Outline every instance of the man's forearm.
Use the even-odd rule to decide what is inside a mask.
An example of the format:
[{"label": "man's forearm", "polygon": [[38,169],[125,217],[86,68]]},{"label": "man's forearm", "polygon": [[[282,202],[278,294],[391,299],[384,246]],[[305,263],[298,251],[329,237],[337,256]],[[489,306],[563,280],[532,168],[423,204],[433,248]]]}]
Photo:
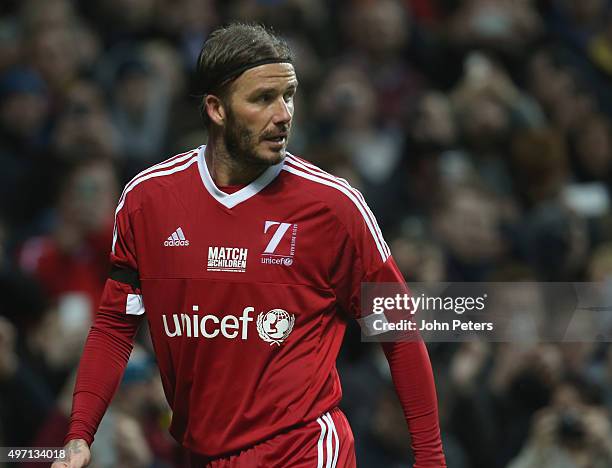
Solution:
[{"label": "man's forearm", "polygon": [[421,341],[409,341],[411,342],[382,343],[383,349],[388,360],[394,384],[397,392],[410,430],[415,460],[414,468],[432,468],[446,467],[440,435],[437,401],[435,387],[431,365],[425,344]]},{"label": "man's forearm", "polygon": [[69,430],[65,440],[82,439],[91,444],[99,424],[120,382],[133,347],[133,339],[138,326],[136,321],[126,321],[126,317],[110,312],[100,311],[97,315],[86,342],[80,364],[74,391],[73,404]]}]

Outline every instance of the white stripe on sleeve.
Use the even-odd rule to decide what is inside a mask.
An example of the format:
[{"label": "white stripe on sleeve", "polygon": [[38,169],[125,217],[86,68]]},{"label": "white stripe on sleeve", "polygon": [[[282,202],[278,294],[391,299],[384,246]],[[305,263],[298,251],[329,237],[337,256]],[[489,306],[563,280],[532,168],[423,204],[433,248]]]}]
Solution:
[{"label": "white stripe on sleeve", "polygon": [[325,179],[312,173],[305,172],[295,167],[285,163],[283,170],[318,183],[334,188],[345,194],[355,205],[358,209],[364,220],[375,242],[375,243],[383,262],[385,262],[389,256],[388,252],[379,237],[362,205],[351,191],[338,182]]},{"label": "white stripe on sleeve", "polygon": [[385,241],[376,219],[366,202],[361,192],[353,187],[344,178],[337,177],[306,161],[299,159],[293,155],[289,154],[286,159],[299,168],[329,180],[334,181],[344,186],[352,192],[361,202],[363,207],[369,216],[372,223],[383,245],[388,256],[390,256],[390,250]]}]

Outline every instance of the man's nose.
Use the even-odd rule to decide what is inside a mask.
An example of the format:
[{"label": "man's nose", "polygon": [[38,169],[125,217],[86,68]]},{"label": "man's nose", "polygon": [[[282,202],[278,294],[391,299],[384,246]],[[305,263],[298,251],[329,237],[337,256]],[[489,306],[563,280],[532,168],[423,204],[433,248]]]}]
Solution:
[{"label": "man's nose", "polygon": [[286,124],[290,122],[292,118],[293,112],[293,107],[292,103],[286,102],[284,98],[280,97],[277,101],[274,111],[273,122],[278,125],[281,124]]}]

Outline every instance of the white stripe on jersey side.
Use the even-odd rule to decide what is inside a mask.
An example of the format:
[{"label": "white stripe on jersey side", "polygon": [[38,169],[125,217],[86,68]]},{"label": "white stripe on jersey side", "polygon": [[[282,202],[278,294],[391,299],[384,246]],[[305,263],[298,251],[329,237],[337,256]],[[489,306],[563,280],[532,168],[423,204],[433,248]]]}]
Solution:
[{"label": "white stripe on jersey side", "polygon": [[[330,431],[334,438],[335,444],[334,453],[332,459],[331,452],[327,455],[331,458],[328,461],[328,465],[331,460],[330,468],[336,468],[337,461],[339,452],[339,440],[336,429],[335,424],[332,417],[329,412],[322,416],[326,420],[327,420]],[[331,439],[330,435],[328,433],[328,439]],[[328,446],[329,448],[329,441]]]},{"label": "white stripe on jersey side", "polygon": [[374,226],[388,257],[391,253],[389,248],[385,241],[377,221],[374,215],[367,204],[361,192],[353,187],[344,179],[333,175],[323,170],[312,164],[302,160],[290,154],[287,155],[287,160],[305,171],[315,174],[321,177],[338,183],[343,185],[353,193],[355,194],[362,204],[369,216],[371,221]]},{"label": "white stripe on jersey side", "polygon": [[327,426],[323,421],[320,416],[317,420],[318,423],[321,427],[321,433],[318,440],[317,445],[317,468],[323,468],[324,457],[323,450],[323,440],[325,436]]},{"label": "white stripe on jersey side", "polygon": [[[287,164],[286,163],[282,169],[296,175],[321,184],[329,186],[338,190],[343,193],[353,202],[360,212],[365,221],[368,228],[376,244],[378,250],[383,262],[385,262],[389,256],[381,242],[370,220],[361,204],[352,192],[336,181],[331,181],[309,172],[305,172],[297,168]],[[293,161],[286,161],[291,163]]]},{"label": "white stripe on jersey side", "polygon": [[333,457],[332,454],[333,450],[332,443],[333,430],[330,424],[329,419],[329,413],[325,413],[322,417],[328,427],[326,441],[327,457],[326,464],[326,468],[332,468]]},{"label": "white stripe on jersey side", "polygon": [[130,191],[140,183],[152,178],[165,176],[168,175],[185,170],[198,160],[198,155],[196,152],[188,161],[183,164],[174,167],[170,169],[150,173],[147,175],[139,178],[130,188],[125,191],[124,195],[117,208],[115,214],[115,225],[113,233],[112,252],[115,253],[115,248],[117,237],[117,215],[124,205],[125,198]]}]

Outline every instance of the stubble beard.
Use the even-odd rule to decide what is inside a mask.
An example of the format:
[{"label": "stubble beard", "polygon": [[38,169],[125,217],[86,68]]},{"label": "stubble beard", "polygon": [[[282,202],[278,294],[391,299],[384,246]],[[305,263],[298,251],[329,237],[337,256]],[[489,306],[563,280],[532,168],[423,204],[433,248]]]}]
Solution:
[{"label": "stubble beard", "polygon": [[230,109],[227,114],[226,124],[224,130],[223,136],[226,149],[231,159],[240,165],[248,167],[261,167],[265,168],[280,163],[284,158],[286,154],[285,150],[279,153],[277,158],[267,158],[262,156],[257,153],[256,147],[260,141],[257,136],[244,125],[237,120]]}]

